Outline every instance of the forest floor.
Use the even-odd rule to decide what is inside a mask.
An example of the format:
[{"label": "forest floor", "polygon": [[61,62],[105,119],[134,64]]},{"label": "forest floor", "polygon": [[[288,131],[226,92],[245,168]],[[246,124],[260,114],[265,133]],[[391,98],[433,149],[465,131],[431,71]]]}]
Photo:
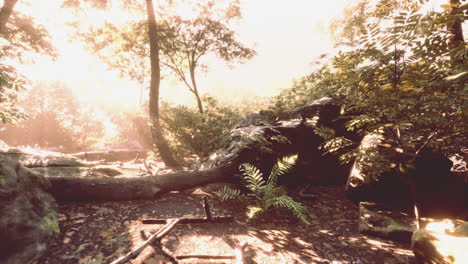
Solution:
[{"label": "forest floor", "polygon": [[[269,211],[257,219],[248,221],[245,215],[245,207],[239,202],[220,202],[215,192],[224,185],[212,184],[207,186],[186,191],[170,193],[152,201],[140,201],[89,203],[71,203],[59,205],[59,221],[61,233],[37,264],[98,264],[109,263],[135,249],[145,240],[141,234],[141,230],[155,232],[164,225],[141,224],[141,219],[150,218],[161,218],[204,217],[202,197],[207,196],[214,216],[235,215],[234,223],[212,224],[179,224],[160,242],[175,256],[187,256],[178,263],[235,263],[234,249],[239,242],[246,242],[245,253],[246,263],[268,264],[285,263],[330,263],[381,264],[414,263],[414,258],[410,246],[360,234],[358,230],[359,208],[344,197],[343,186],[317,187],[311,189],[316,199],[310,200],[300,199],[296,191],[292,190],[289,195],[307,206],[310,225],[301,223],[285,211]],[[155,252],[155,247],[149,246],[135,259],[130,263],[171,263]],[[203,254],[204,258],[189,257]],[[216,259],[209,256],[225,257]]]}]

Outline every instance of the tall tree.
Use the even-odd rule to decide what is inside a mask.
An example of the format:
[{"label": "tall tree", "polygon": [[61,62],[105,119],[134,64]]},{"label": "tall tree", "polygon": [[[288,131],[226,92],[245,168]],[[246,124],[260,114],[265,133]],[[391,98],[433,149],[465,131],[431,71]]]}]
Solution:
[{"label": "tall tree", "polygon": [[149,113],[152,125],[151,129],[154,141],[165,164],[170,167],[180,168],[180,164],[175,160],[163,135],[161,128],[159,117],[159,100],[160,78],[161,80],[160,71],[159,48],[159,40],[157,32],[157,27],[153,4],[152,0],[146,0],[147,7],[149,42],[150,50],[151,72],[151,76],[149,98]]},{"label": "tall tree", "polygon": [[18,1],[19,0],[4,0],[4,4],[0,11],[0,32],[3,32],[8,21],[12,13],[14,7]]},{"label": "tall tree", "polygon": [[[229,63],[236,60],[242,62],[252,58],[255,54],[254,50],[246,47],[236,40],[236,33],[228,27],[230,20],[241,17],[234,5],[224,10],[224,15],[218,15],[214,10],[206,11],[209,5],[200,11],[196,18],[190,19],[183,19],[179,16],[165,15],[164,20],[159,21],[157,31],[161,56],[160,63],[186,85],[190,92],[195,96],[199,112],[203,114],[204,110],[196,77],[199,70],[208,68],[201,61],[203,57],[209,54],[213,54]],[[143,20],[123,27],[107,23],[103,27],[91,28],[89,32],[81,34],[90,49],[111,67],[116,68],[125,75],[137,81],[145,81],[145,71],[148,67],[141,59],[149,56],[148,43],[148,33],[143,26]]]},{"label": "tall tree", "polygon": [[196,98],[199,111],[202,114],[204,111],[196,79],[196,72],[200,67],[205,68],[207,67],[201,64],[200,59],[204,56],[210,53],[214,54],[226,62],[230,62],[236,59],[241,60],[247,60],[251,58],[255,55],[255,50],[245,47],[235,39],[235,32],[227,27],[224,23],[215,20],[205,15],[190,20],[182,19],[179,17],[172,17],[166,23],[167,27],[166,32],[161,32],[164,36],[161,47],[165,59],[161,62],[166,66],[169,67],[176,76],[187,86],[189,90]]}]

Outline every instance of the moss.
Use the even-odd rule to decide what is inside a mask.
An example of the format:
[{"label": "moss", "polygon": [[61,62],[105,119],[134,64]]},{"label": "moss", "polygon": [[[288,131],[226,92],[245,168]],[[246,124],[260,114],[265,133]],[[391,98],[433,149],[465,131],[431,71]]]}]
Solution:
[{"label": "moss", "polygon": [[44,216],[40,225],[40,228],[44,230],[51,230],[55,233],[60,233],[60,228],[59,228],[57,216],[55,212],[50,212],[45,216]]}]

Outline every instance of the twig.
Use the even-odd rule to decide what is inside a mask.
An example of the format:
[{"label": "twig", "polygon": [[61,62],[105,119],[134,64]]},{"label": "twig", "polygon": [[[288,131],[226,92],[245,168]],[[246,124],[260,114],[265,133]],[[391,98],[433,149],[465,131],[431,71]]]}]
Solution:
[{"label": "twig", "polygon": [[[192,224],[213,223],[229,223],[233,222],[234,217],[232,216],[228,216],[224,217],[213,217],[211,221],[205,218],[186,218],[180,219],[180,224]],[[166,219],[145,219],[141,220],[143,224],[164,224],[166,223]]]},{"label": "twig", "polygon": [[213,219],[207,199],[206,197],[201,198],[203,199],[203,207],[205,212],[206,218],[208,221],[212,221]]},{"label": "twig", "polygon": [[172,256],[169,252],[169,250],[162,245],[160,241],[161,240],[158,240],[154,242],[155,250],[156,248],[158,252],[166,258],[173,264],[178,264],[176,257]]},{"label": "twig", "polygon": [[117,260],[112,262],[111,264],[122,264],[127,262],[132,259],[136,258],[147,246],[153,243],[153,242],[162,238],[169,233],[180,220],[181,219],[172,219],[174,220],[169,220],[167,224],[157,232],[149,237],[143,244],[136,249],[136,250],[132,251],[125,256]]},{"label": "twig", "polygon": [[[169,250],[165,247],[162,245],[160,240],[157,240],[153,242],[153,247],[155,250],[156,251],[168,259],[171,263],[176,264],[178,264],[178,262],[175,257],[171,255]],[[140,232],[143,238],[143,239],[147,240],[152,234],[149,231],[142,229]]]},{"label": "twig", "polygon": [[176,256],[176,259],[182,260],[183,259],[188,259],[192,258],[201,259],[235,259],[235,256],[222,256],[204,255],[184,255],[180,256]]}]

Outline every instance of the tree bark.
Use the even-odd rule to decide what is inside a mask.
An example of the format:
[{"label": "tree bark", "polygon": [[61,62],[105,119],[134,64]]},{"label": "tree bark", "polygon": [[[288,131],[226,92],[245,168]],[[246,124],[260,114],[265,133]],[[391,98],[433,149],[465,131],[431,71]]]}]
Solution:
[{"label": "tree bark", "polygon": [[162,194],[172,191],[180,191],[215,182],[229,181],[234,174],[238,172],[238,163],[232,163],[227,165],[210,169],[197,171],[182,171],[161,175],[133,178],[91,178],[69,177],[47,177],[51,185],[51,189],[49,190],[56,200],[60,202],[85,201],[99,201],[153,199]]},{"label": "tree bark", "polygon": [[462,23],[464,22],[463,13],[460,7],[461,5],[460,0],[450,0],[451,10],[450,15],[454,17],[453,22],[449,23],[448,28],[449,31],[451,35],[451,45],[456,47],[457,46],[462,43],[464,43],[464,38],[463,34]]},{"label": "tree bark", "polygon": [[[460,0],[450,0],[451,9],[449,18],[451,22],[447,23],[447,29],[450,35],[449,40],[449,45],[450,49],[455,49],[461,45],[465,43],[463,34],[463,30],[462,25],[465,19],[464,18],[462,9],[460,7],[461,5]],[[452,54],[452,60],[455,67],[459,66],[463,67],[465,61],[461,58],[456,58]]]},{"label": "tree bark", "polygon": [[4,4],[0,11],[0,33],[3,33],[5,29],[7,23],[12,13],[14,7],[18,0],[5,0],[4,3]]},{"label": "tree bark", "polygon": [[152,136],[161,157],[166,166],[178,169],[181,168],[180,164],[175,160],[167,143],[163,135],[159,119],[159,99],[160,77],[159,43],[159,37],[157,33],[157,27],[152,0],[146,0],[147,8],[150,51],[151,69],[151,76],[149,98],[149,114],[152,125],[151,128]]},{"label": "tree bark", "polygon": [[197,101],[198,108],[200,113],[203,114],[204,112],[202,102],[200,96],[198,92],[197,86],[195,78],[195,67],[196,66],[192,65],[190,67],[190,74],[192,85],[193,90],[191,90],[195,96]]}]

